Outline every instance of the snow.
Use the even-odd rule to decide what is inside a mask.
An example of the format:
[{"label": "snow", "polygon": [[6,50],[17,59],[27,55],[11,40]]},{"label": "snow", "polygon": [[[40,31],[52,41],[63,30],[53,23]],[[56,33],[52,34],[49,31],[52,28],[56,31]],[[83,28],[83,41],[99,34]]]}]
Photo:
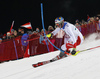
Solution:
[{"label": "snow", "polygon": [[[37,62],[51,59],[60,53],[59,52],[59,51],[52,52],[45,54],[35,56],[27,58],[17,60],[6,62],[0,64],[0,79],[100,79],[100,48],[95,48],[97,49],[94,49],[86,51],[80,53],[76,56],[70,56],[60,60],[47,64],[46,65],[35,68],[32,67],[33,62],[34,63],[38,63]],[[82,50],[87,49],[93,47],[95,47],[100,45],[100,39],[96,40],[95,39],[97,35],[96,34],[95,32],[94,34],[92,34],[87,38],[85,39],[84,43],[77,47],[78,50]]]}]

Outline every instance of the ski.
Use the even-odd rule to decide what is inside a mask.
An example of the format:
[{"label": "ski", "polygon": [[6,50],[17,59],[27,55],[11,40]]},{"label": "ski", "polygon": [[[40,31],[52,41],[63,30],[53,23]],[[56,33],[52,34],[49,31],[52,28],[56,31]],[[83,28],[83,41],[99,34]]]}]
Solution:
[{"label": "ski", "polygon": [[47,61],[39,62],[35,64],[33,64],[31,65],[35,68],[46,64],[50,63],[50,60]]},{"label": "ski", "polygon": [[[60,58],[57,56],[55,57],[58,59],[54,60],[53,61],[54,58],[50,60],[45,61],[36,63],[37,64],[33,64],[31,65],[35,68],[49,63],[56,61],[60,59],[65,58],[65,57]],[[89,48],[84,50],[78,51],[75,53],[76,54],[71,56],[75,56],[81,52],[87,51],[90,50],[97,48],[99,48],[100,46],[96,46],[96,47]],[[67,56],[71,55],[71,53],[64,52],[66,55],[67,53]]]},{"label": "ski", "polygon": [[49,60],[36,63],[37,64],[32,64],[32,65],[34,68],[47,64],[58,60],[66,57],[70,55],[71,55],[71,53],[63,52],[66,54],[61,58],[59,55]]},{"label": "ski", "polygon": [[[55,59],[47,60],[47,61],[42,61],[42,62],[39,62],[35,64],[32,64],[33,67],[35,68],[46,64],[51,63],[55,61],[60,60],[60,59],[65,58],[65,57],[60,58],[57,56],[57,59],[54,60]],[[66,57],[67,57],[67,56]]]}]

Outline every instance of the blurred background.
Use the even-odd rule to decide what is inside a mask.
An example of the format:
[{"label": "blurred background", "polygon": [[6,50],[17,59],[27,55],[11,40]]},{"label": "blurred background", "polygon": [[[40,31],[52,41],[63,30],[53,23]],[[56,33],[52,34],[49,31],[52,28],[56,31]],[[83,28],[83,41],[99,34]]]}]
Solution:
[{"label": "blurred background", "polygon": [[91,16],[95,16],[100,13],[99,4],[100,1],[98,0],[0,0],[0,32],[5,33],[10,30],[10,28],[13,20],[14,21],[15,21],[13,28],[16,29],[17,29],[22,25],[28,22],[31,22],[31,24],[34,31],[37,27],[41,29],[42,29],[41,18],[41,8],[40,4],[41,2],[43,3],[44,13],[44,20],[45,28],[48,28],[49,24],[50,25],[54,26],[54,21],[56,17],[61,16],[65,18],[65,20],[74,24],[76,19],[80,20],[79,21],[83,19],[86,20],[87,20],[87,15]]}]

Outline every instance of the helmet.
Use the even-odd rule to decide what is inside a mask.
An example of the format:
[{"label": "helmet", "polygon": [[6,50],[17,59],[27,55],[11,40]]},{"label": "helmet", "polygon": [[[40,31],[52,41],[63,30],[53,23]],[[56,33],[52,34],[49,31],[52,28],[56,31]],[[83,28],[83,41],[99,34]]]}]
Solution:
[{"label": "helmet", "polygon": [[64,18],[62,17],[57,17],[55,20],[55,24],[61,24],[64,20]]}]

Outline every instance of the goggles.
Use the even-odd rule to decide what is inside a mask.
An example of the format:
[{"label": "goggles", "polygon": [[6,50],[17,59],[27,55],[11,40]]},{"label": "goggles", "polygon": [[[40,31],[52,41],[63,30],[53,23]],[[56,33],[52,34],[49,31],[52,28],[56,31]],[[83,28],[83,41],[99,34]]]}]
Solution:
[{"label": "goggles", "polygon": [[61,24],[57,23],[54,25],[58,26]]}]

